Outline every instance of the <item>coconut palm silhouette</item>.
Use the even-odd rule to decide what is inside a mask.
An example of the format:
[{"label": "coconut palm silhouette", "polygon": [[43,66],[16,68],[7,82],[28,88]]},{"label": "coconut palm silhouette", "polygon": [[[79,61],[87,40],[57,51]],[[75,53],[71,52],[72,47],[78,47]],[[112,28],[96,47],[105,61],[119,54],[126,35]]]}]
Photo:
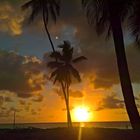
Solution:
[{"label": "coconut palm silhouette", "polygon": [[125,51],[124,41],[122,25],[122,22],[129,22],[130,28],[132,32],[132,33],[136,39],[136,42],[139,43],[140,27],[140,1],[138,0],[82,0],[82,4],[86,12],[87,17],[90,24],[95,25],[97,33],[101,34],[105,31],[107,31],[107,35],[111,35],[111,31],[114,40],[115,48],[119,73],[121,85],[127,112],[133,129],[140,129],[140,120],[139,113],[136,106],[133,91],[130,77],[128,67]]},{"label": "coconut palm silhouette", "polygon": [[64,44],[57,46],[62,49],[62,53],[60,52],[54,52],[49,56],[52,58],[57,58],[57,61],[55,61],[55,60],[48,63],[48,67],[49,67],[54,70],[52,73],[50,78],[53,79],[54,79],[54,85],[57,81],[60,84],[62,89],[65,101],[67,112],[67,119],[68,127],[72,127],[72,123],[71,119],[69,103],[69,97],[70,93],[69,92],[70,86],[72,83],[72,78],[74,78],[78,81],[80,82],[81,80],[79,72],[74,68],[72,64],[75,63],[81,62],[82,60],[86,60],[86,57],[82,56],[78,57],[74,59],[73,58],[73,49],[68,41],[64,41]]}]

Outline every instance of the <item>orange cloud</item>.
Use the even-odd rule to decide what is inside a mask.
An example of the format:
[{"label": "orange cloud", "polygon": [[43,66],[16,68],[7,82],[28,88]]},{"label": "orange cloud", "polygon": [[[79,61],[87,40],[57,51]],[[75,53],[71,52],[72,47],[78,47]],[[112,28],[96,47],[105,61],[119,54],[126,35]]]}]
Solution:
[{"label": "orange cloud", "polygon": [[0,26],[0,31],[3,32],[10,33],[8,34],[14,35],[18,35],[22,34],[22,25],[24,20],[24,16],[20,9],[16,8],[12,5],[8,4],[10,3],[4,2],[6,3],[1,3],[0,6],[0,21],[1,19]]}]

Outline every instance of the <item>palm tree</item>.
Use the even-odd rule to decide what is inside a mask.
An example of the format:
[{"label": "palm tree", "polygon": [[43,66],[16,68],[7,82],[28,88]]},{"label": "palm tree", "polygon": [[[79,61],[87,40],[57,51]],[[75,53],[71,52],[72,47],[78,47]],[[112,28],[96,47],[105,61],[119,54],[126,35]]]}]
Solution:
[{"label": "palm tree", "polygon": [[137,109],[134,97],[133,90],[129,73],[127,61],[125,51],[124,40],[123,35],[122,22],[127,21],[131,22],[130,23],[133,35],[136,37],[136,41],[139,42],[140,24],[140,1],[138,0],[82,0],[82,4],[86,12],[89,22],[90,23],[95,26],[98,33],[100,34],[107,30],[104,29],[108,29],[108,36],[112,30],[112,35],[114,40],[116,55],[117,59],[118,69],[119,72],[121,85],[127,112],[133,129],[140,129],[140,120],[139,113]]},{"label": "palm tree", "polygon": [[40,14],[42,15],[44,26],[50,42],[51,44],[51,46],[53,50],[53,52],[55,52],[55,48],[53,42],[51,38],[51,36],[48,30],[48,25],[49,17],[50,15],[52,19],[56,22],[57,16],[59,16],[60,10],[60,0],[31,0],[29,1],[22,6],[23,11],[24,10],[32,8],[30,9],[32,10],[30,15],[29,18],[29,22],[33,22],[36,17]]},{"label": "palm tree", "polygon": [[72,64],[75,63],[79,62],[86,59],[84,56],[76,57],[78,58],[73,59],[73,49],[68,41],[64,41],[64,44],[57,46],[62,49],[62,53],[58,52],[53,52],[50,56],[53,58],[57,58],[57,61],[52,61],[48,63],[48,67],[55,70],[52,73],[50,78],[52,79],[53,77],[54,81],[54,85],[57,82],[59,82],[62,88],[62,89],[64,96],[67,112],[67,119],[68,127],[72,127],[72,123],[71,118],[69,104],[69,89],[72,82],[72,77],[73,77],[78,81],[80,82],[81,80],[79,73],[73,66]]}]

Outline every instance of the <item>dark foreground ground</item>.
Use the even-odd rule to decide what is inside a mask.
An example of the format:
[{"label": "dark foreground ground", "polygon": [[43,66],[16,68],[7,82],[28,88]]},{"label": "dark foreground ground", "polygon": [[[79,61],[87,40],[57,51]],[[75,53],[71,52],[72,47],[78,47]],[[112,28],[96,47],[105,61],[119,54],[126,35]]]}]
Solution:
[{"label": "dark foreground ground", "polygon": [[81,134],[81,139],[80,139],[79,134],[80,133],[79,128],[74,128],[71,130],[70,130],[66,128],[58,128],[56,129],[48,129],[44,130],[40,129],[26,129],[8,130],[0,130],[0,140],[135,140],[140,140],[140,131],[126,130],[113,129],[95,128],[82,128]]}]

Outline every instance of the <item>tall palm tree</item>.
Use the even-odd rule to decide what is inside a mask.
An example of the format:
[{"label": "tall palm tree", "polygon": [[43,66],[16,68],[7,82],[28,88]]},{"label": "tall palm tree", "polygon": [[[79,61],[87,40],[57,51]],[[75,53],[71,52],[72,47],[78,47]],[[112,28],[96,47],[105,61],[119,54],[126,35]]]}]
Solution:
[{"label": "tall palm tree", "polygon": [[64,44],[57,46],[62,49],[62,53],[58,52],[53,53],[50,55],[52,58],[56,58],[57,56],[57,61],[52,61],[48,63],[48,67],[55,70],[52,73],[50,78],[52,79],[53,77],[54,81],[54,85],[57,82],[59,82],[62,88],[63,93],[65,101],[67,112],[67,119],[68,127],[72,127],[72,123],[71,118],[69,104],[69,89],[72,82],[72,77],[73,77],[78,81],[80,82],[81,80],[79,73],[73,66],[72,64],[75,63],[79,62],[86,59],[84,56],[76,57],[78,58],[73,59],[73,49],[68,41],[64,41]]},{"label": "tall palm tree", "polygon": [[122,22],[127,21],[130,23],[133,35],[136,37],[136,41],[139,42],[140,28],[140,1],[138,0],[82,0],[82,4],[86,12],[89,22],[89,23],[94,24],[98,33],[103,33],[107,27],[108,29],[108,36],[112,30],[112,35],[114,40],[116,55],[117,59],[118,69],[119,72],[121,85],[127,112],[133,129],[140,129],[140,120],[139,113],[137,109],[134,97],[133,90],[129,73],[127,61],[125,51],[124,40],[123,35]]},{"label": "tall palm tree", "polygon": [[55,52],[55,48],[53,42],[51,38],[51,36],[49,32],[48,27],[49,16],[51,16],[51,17],[56,23],[57,16],[59,16],[60,10],[60,0],[31,0],[27,2],[22,6],[22,8],[23,10],[30,9],[32,10],[30,15],[29,18],[29,22],[35,21],[34,20],[40,13],[42,16],[42,17],[45,29],[48,36],[49,40],[51,44],[51,46],[53,50],[53,52]]}]

